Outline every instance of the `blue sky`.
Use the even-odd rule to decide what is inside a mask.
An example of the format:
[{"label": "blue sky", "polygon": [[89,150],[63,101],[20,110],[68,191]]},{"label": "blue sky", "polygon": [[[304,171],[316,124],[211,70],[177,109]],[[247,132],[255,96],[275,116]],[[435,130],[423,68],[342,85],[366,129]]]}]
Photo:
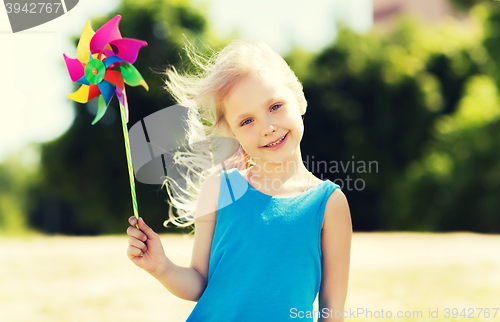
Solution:
[{"label": "blue sky", "polygon": [[[80,35],[86,21],[92,17],[106,14],[117,6],[118,0],[81,0],[75,8],[66,14],[50,22],[20,33],[12,34],[6,11],[0,8],[0,40],[1,44],[0,57],[0,107],[2,114],[0,121],[0,162],[9,154],[22,150],[31,161],[36,160],[36,144],[55,139],[66,131],[74,118],[72,102],[65,96],[72,91],[73,87],[65,68],[62,53],[76,58],[76,49],[69,40],[70,36]],[[372,0],[311,0],[307,2],[300,0],[261,0],[245,1],[223,0],[192,0],[196,3],[207,3],[210,18],[218,35],[228,36],[236,27],[243,37],[262,39],[281,54],[286,54],[293,42],[309,50],[316,51],[335,40],[335,21],[343,20],[359,33],[368,31],[372,24]],[[32,148],[26,149],[27,144]]]}]

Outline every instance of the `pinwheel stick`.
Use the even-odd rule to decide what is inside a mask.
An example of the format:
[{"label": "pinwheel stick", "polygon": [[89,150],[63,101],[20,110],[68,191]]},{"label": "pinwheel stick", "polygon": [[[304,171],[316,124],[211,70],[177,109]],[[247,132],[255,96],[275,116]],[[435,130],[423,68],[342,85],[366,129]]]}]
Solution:
[{"label": "pinwheel stick", "polygon": [[77,58],[73,59],[63,55],[72,81],[82,85],[76,92],[68,94],[68,98],[80,103],[85,103],[99,96],[98,110],[92,124],[96,124],[104,115],[113,95],[116,93],[119,101],[130,183],[134,214],[135,218],[139,221],[138,209],[135,189],[134,176],[127,125],[128,121],[128,105],[125,92],[125,84],[132,86],[142,86],[148,91],[148,86],[141,75],[133,65],[137,58],[140,47],[147,46],[147,42],[135,39],[122,37],[118,27],[121,16],[117,15],[94,32],[88,20],[85,26],[79,41],[77,49]]},{"label": "pinwheel stick", "polygon": [[[134,215],[138,222],[139,218],[138,213],[138,208],[135,189],[135,182],[134,178],[132,162],[130,150],[130,146],[128,133],[127,124],[125,117],[125,110],[124,106],[120,102],[120,111],[123,131],[126,153],[130,183],[131,192],[134,214]],[[139,229],[137,222],[135,227]]]}]

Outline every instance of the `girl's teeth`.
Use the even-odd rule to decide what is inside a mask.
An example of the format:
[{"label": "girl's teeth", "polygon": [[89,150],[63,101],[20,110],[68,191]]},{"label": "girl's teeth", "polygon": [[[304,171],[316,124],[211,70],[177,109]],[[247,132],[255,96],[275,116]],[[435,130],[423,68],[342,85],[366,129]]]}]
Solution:
[{"label": "girl's teeth", "polygon": [[280,139],[280,140],[273,144],[267,145],[267,147],[269,147],[277,145],[283,140],[286,135],[284,136]]}]

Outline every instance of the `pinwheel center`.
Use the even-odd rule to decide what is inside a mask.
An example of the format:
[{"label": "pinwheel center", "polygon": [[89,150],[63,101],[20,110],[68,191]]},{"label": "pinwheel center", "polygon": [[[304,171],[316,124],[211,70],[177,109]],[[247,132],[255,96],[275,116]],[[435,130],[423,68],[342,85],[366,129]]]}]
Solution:
[{"label": "pinwheel center", "polygon": [[86,64],[85,69],[85,75],[89,83],[96,85],[100,83],[104,78],[105,72],[106,72],[106,68],[104,64],[101,60],[97,59],[92,59]]}]

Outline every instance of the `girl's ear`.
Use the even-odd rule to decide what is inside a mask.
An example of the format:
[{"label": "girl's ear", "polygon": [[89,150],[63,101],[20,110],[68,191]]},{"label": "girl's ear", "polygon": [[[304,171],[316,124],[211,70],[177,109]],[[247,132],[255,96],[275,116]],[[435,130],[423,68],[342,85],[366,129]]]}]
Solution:
[{"label": "girl's ear", "polygon": [[306,102],[305,98],[301,97],[298,98],[298,103],[300,114],[303,115],[306,113],[307,106],[307,102]]},{"label": "girl's ear", "polygon": [[302,116],[306,113],[307,105],[305,102],[306,101],[301,101],[303,102],[299,102],[299,107],[300,113]]}]

